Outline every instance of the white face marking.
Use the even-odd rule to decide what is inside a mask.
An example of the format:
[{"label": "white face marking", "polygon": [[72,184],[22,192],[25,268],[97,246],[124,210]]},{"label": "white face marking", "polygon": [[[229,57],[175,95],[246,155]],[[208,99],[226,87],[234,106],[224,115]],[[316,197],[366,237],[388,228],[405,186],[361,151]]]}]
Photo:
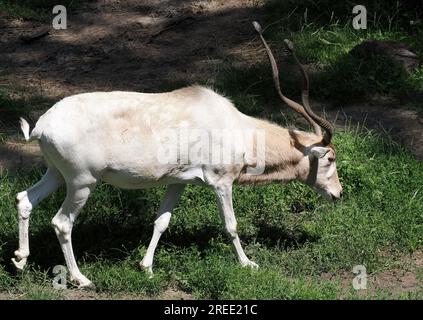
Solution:
[{"label": "white face marking", "polygon": [[318,165],[318,169],[317,176],[315,181],[314,186],[318,192],[331,201],[334,197],[339,198],[342,192],[342,187],[339,181],[335,159],[335,155],[334,151],[329,148],[321,147],[313,147],[312,156],[317,157]]},{"label": "white face marking", "polygon": [[326,176],[328,179],[333,176],[334,173],[336,169],[336,163],[334,162],[332,163],[331,163],[326,175]]}]

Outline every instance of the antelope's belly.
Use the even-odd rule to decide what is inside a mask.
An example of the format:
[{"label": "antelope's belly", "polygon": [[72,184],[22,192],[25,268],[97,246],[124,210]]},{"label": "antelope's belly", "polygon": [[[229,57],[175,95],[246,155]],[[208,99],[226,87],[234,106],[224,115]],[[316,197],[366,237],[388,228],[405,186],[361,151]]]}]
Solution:
[{"label": "antelope's belly", "polygon": [[204,185],[203,169],[198,166],[161,166],[159,165],[151,167],[142,167],[132,168],[128,167],[122,168],[107,168],[102,175],[102,180],[107,183],[123,189],[139,189],[171,184],[191,184]]}]

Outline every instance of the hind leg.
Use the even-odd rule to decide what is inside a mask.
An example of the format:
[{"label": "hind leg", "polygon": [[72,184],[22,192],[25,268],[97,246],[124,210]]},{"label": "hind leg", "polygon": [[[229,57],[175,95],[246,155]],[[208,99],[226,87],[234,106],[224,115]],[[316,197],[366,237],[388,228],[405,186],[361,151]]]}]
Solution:
[{"label": "hind leg", "polygon": [[91,183],[89,184],[79,185],[69,184],[67,186],[67,195],[61,207],[51,222],[53,226],[61,246],[69,272],[71,281],[73,281],[81,287],[88,287],[92,286],[91,281],[84,276],[80,271],[78,267],[74,256],[71,238],[71,235],[74,222],[87,200],[91,192],[95,188],[95,183]]},{"label": "hind leg", "polygon": [[29,239],[28,235],[29,223],[29,218],[32,210],[36,205],[50,194],[58,189],[64,182],[63,178],[56,168],[49,168],[48,169],[44,176],[34,185],[28,189],[17,194],[17,206],[19,226],[19,249],[15,251],[15,258],[12,258],[12,262],[18,270],[22,270],[27,262],[27,258],[29,255]]}]

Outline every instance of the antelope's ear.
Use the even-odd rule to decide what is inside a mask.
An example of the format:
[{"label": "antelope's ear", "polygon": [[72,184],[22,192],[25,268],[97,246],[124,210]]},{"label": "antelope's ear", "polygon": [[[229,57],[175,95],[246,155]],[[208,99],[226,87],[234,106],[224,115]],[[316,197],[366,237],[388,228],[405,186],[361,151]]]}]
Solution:
[{"label": "antelope's ear", "polygon": [[330,149],[329,148],[321,147],[315,146],[317,147],[312,147],[310,150],[311,155],[316,158],[323,158]]}]

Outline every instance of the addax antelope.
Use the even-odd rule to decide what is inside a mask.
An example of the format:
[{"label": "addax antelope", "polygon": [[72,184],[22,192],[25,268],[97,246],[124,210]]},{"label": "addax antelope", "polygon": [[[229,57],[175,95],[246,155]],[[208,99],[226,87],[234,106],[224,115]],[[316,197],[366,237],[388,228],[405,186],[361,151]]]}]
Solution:
[{"label": "addax antelope", "polygon": [[153,257],[159,239],[168,226],[172,211],[187,184],[195,184],[210,187],[215,192],[221,217],[240,263],[245,266],[258,267],[244,253],[237,231],[237,224],[232,203],[232,184],[259,184],[275,182],[286,183],[293,180],[298,180],[310,186],[330,200],[340,199],[342,191],[336,168],[334,147],[331,143],[333,128],[330,123],[313,112],[308,99],[308,77],[303,67],[296,57],[292,43],[286,41],[287,46],[299,67],[304,81],[302,93],[302,105],[285,97],[280,88],[277,64],[271,51],[263,36],[259,25],[255,21],[254,25],[268,54],[278,95],[291,108],[303,116],[314,129],[314,133],[287,129],[270,122],[250,117],[237,110],[229,100],[207,88],[196,86],[187,87],[170,92],[153,94],[130,92],[96,92],[74,95],[63,99],[41,116],[31,132],[27,122],[21,118],[21,127],[26,139],[38,141],[48,168],[41,180],[28,189],[18,194],[19,246],[12,261],[19,270],[25,267],[29,253],[28,227],[30,214],[36,205],[62,185],[66,185],[66,196],[62,205],[54,217],[52,223],[64,255],[71,279],[81,287],[91,286],[92,282],[80,272],[73,252],[71,235],[74,222],[99,180],[121,188],[137,189],[165,185],[167,189],[155,220],[153,234],[146,253],[139,265],[152,273]]}]

